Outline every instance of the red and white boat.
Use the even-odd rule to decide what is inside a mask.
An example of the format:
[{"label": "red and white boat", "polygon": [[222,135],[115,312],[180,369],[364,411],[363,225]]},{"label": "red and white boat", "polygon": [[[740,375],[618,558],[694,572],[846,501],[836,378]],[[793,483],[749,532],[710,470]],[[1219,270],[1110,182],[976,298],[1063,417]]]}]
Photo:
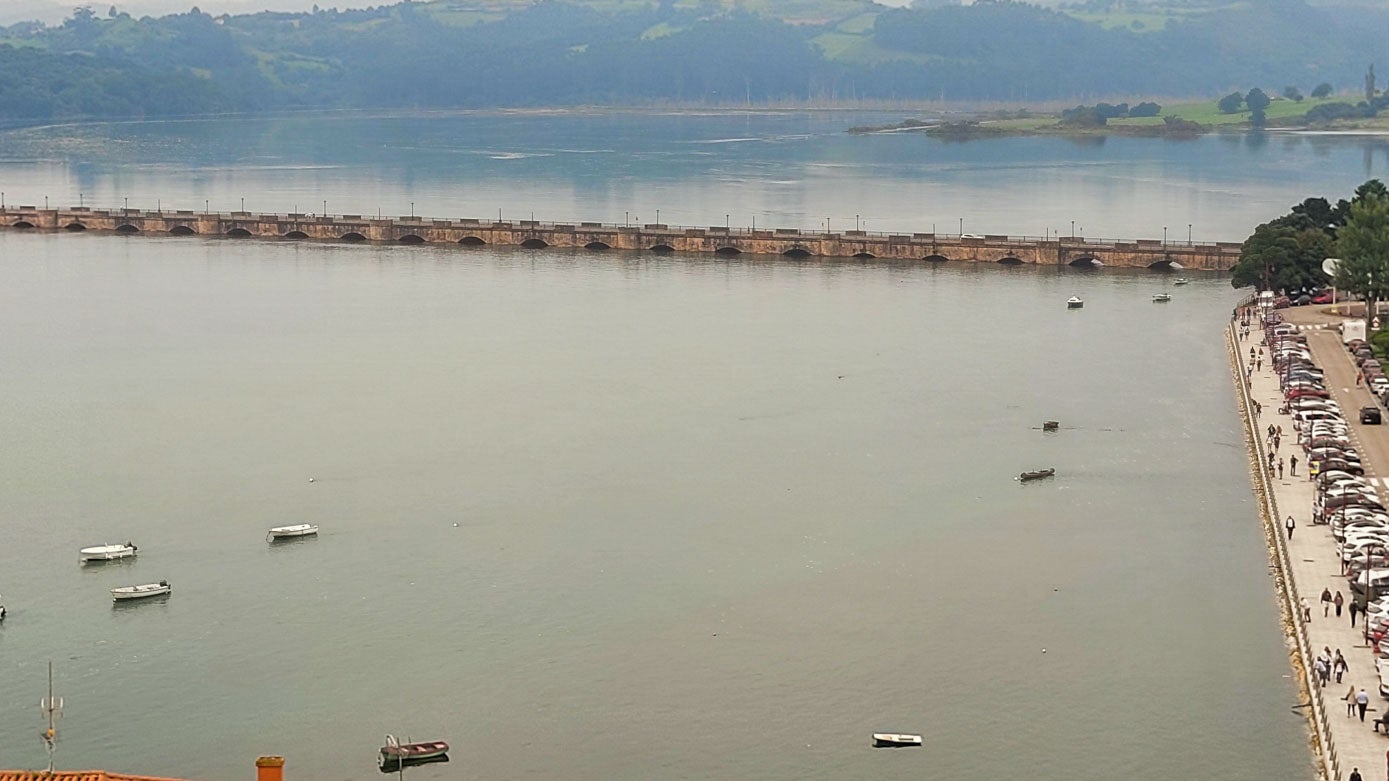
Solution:
[{"label": "red and white boat", "polygon": [[405,765],[437,761],[446,758],[449,747],[448,743],[443,741],[435,741],[412,743],[401,743],[392,735],[386,734],[385,745],[379,749],[378,764],[382,769],[399,767]]}]

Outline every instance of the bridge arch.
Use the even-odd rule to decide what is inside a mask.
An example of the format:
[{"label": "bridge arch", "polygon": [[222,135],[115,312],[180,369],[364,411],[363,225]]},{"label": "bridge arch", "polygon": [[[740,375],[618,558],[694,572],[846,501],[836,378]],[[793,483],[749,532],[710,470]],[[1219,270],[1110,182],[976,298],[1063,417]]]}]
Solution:
[{"label": "bridge arch", "polygon": [[1185,268],[1179,263],[1167,257],[1166,259],[1160,260],[1148,265],[1148,269],[1159,270],[1181,270]]},{"label": "bridge arch", "polygon": [[853,258],[862,259],[872,259],[877,257],[873,253],[865,251],[861,251],[852,255]]},{"label": "bridge arch", "polygon": [[675,248],[667,244],[662,243],[655,245],[650,248],[650,251],[657,254],[669,254],[675,252]]},{"label": "bridge arch", "polygon": [[611,246],[604,242],[600,241],[592,241],[584,245],[584,249],[595,250],[607,250],[611,249]]},{"label": "bridge arch", "polygon": [[87,227],[83,224],[79,222],[74,222],[65,226],[64,230],[71,232],[79,232],[87,230]]},{"label": "bridge arch", "polygon": [[32,229],[36,226],[34,224],[26,220],[20,220],[14,223],[13,223],[12,227],[20,229]]},{"label": "bridge arch", "polygon": [[475,236],[466,236],[458,241],[459,244],[465,246],[481,246],[486,245],[487,242],[482,238]]},{"label": "bridge arch", "polygon": [[195,235],[196,231],[192,227],[185,225],[174,225],[169,231],[170,235],[182,236]]},{"label": "bridge arch", "polygon": [[398,239],[399,243],[413,245],[422,244],[426,242],[424,238],[416,234],[406,234]]},{"label": "bridge arch", "polygon": [[1006,256],[995,261],[999,264],[1011,266],[1023,265],[1024,261],[1014,256]]},{"label": "bridge arch", "polygon": [[226,235],[230,237],[241,238],[249,237],[252,235],[250,231],[244,228],[238,227],[234,227],[227,231]]},{"label": "bridge arch", "polygon": [[366,238],[363,234],[353,231],[354,232],[349,232],[340,237],[341,240],[352,242],[361,242],[366,240]]},{"label": "bridge arch", "polygon": [[782,256],[800,259],[812,256],[812,253],[808,250],[802,247],[792,247],[782,252]]},{"label": "bridge arch", "polygon": [[1071,260],[1068,265],[1078,268],[1098,268],[1104,265],[1097,257],[1087,255]]},{"label": "bridge arch", "polygon": [[924,260],[933,263],[947,262],[951,259],[943,255],[936,253],[924,257]]},{"label": "bridge arch", "polygon": [[134,225],[127,223],[123,223],[115,228],[115,232],[119,234],[132,234],[139,233],[140,229]]},{"label": "bridge arch", "polygon": [[530,238],[523,241],[520,246],[527,249],[542,249],[546,248],[550,245],[542,239],[536,238]]},{"label": "bridge arch", "polygon": [[743,252],[736,247],[728,246],[720,247],[715,250],[715,255],[732,256],[739,255]]},{"label": "bridge arch", "polygon": [[292,230],[284,234],[283,238],[293,240],[301,240],[309,238],[305,232],[298,230]]}]

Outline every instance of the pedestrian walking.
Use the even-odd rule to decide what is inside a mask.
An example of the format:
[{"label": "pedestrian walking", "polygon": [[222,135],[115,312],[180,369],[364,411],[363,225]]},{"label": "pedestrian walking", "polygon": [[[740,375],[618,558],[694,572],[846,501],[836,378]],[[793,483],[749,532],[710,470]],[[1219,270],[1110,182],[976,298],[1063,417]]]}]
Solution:
[{"label": "pedestrian walking", "polygon": [[1281,480],[1283,476],[1284,466],[1284,459],[1279,459],[1277,467],[1278,478]]},{"label": "pedestrian walking", "polygon": [[1358,770],[1358,767],[1352,769],[1352,772],[1348,777],[1347,781],[1363,781],[1362,777]]},{"label": "pedestrian walking", "polygon": [[1297,458],[1295,454],[1294,454],[1289,457],[1290,475],[1295,476],[1296,474]]},{"label": "pedestrian walking", "polygon": [[1355,689],[1354,685],[1351,685],[1343,699],[1345,701],[1347,710],[1347,717],[1349,718],[1354,716],[1356,708],[1355,697]]},{"label": "pedestrian walking", "polygon": [[[1321,603],[1324,609],[1324,617],[1329,616],[1329,611],[1333,601],[1333,597],[1329,588],[1325,586],[1320,598]],[[1329,647],[1327,650],[1329,657]]]},{"label": "pedestrian walking", "polygon": [[1282,432],[1281,425],[1277,425],[1275,431],[1275,436],[1281,438]]},{"label": "pedestrian walking", "polygon": [[1349,606],[1350,622],[1351,627],[1355,627],[1357,615],[1360,610],[1358,603],[1355,599],[1352,599]]},{"label": "pedestrian walking", "polygon": [[1358,371],[1356,377],[1356,386],[1361,385],[1363,380],[1363,372]]},{"label": "pedestrian walking", "polygon": [[1343,674],[1348,671],[1349,667],[1340,650],[1341,649],[1337,649],[1336,656],[1332,663],[1332,669],[1335,676],[1335,680],[1337,684],[1341,683]]},{"label": "pedestrian walking", "polygon": [[1302,612],[1304,622],[1310,623],[1312,617],[1311,614],[1311,608],[1305,597],[1300,597],[1300,605]]},{"label": "pedestrian walking", "polygon": [[1273,448],[1276,453],[1281,446],[1281,435],[1275,435],[1273,442]]},{"label": "pedestrian walking", "polygon": [[1275,433],[1275,427],[1272,423],[1268,425],[1267,432],[1267,438],[1271,439]]},{"label": "pedestrian walking", "polygon": [[1261,355],[1256,361],[1255,368],[1261,372],[1262,360]]},{"label": "pedestrian walking", "polygon": [[[1344,595],[1338,590],[1334,594],[1333,603],[1337,617],[1341,617],[1344,600]],[[1340,655],[1338,650],[1338,656]]]},{"label": "pedestrian walking", "polygon": [[1318,687],[1325,687],[1327,678],[1327,663],[1321,655],[1318,655],[1314,662],[1314,676]]},{"label": "pedestrian walking", "polygon": [[1271,472],[1273,470],[1275,465],[1274,461],[1275,457],[1274,453],[1270,452],[1268,455],[1268,466]]},{"label": "pedestrian walking", "polygon": [[1356,703],[1360,719],[1363,723],[1369,699],[1365,689],[1361,686],[1356,695]]},{"label": "pedestrian walking", "polygon": [[1284,523],[1287,533],[1287,538],[1291,541],[1296,524],[1292,515],[1288,515]]}]

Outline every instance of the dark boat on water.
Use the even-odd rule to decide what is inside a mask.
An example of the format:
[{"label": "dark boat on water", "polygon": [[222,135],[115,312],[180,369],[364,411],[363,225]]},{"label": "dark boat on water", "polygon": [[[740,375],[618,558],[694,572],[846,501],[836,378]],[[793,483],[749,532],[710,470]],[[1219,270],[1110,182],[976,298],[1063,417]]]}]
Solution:
[{"label": "dark boat on water", "polygon": [[1046,421],[1043,423],[1042,430],[1045,431],[1057,431],[1059,428],[1059,421]]},{"label": "dark boat on water", "polygon": [[448,743],[443,741],[434,741],[414,743],[400,743],[393,735],[387,734],[385,745],[379,749],[378,764],[382,770],[392,770],[405,766],[442,761],[447,761]]},{"label": "dark boat on water", "polygon": [[1029,471],[1021,473],[1018,479],[1023,482],[1054,476],[1055,472],[1055,468],[1049,468],[1044,470]]}]

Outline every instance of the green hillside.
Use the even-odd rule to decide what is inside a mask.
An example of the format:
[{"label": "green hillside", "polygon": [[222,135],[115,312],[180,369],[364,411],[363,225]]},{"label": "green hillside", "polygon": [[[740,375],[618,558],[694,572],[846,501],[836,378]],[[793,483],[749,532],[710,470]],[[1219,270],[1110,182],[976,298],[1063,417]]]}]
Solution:
[{"label": "green hillside", "polygon": [[[1260,84],[1272,96],[1291,84],[1306,94],[1319,82],[1352,89],[1383,44],[1379,31],[1389,29],[1389,8],[1339,7],[1333,12],[1301,0],[1124,2],[1096,0],[1056,9],[1002,0],[961,5],[941,0],[921,0],[921,8],[892,8],[861,0],[430,0],[359,9],[211,17],[198,11],[155,18],[80,10],[59,26],[19,24],[0,29],[0,117],[12,122],[109,115],[165,115],[206,110],[252,111],[275,108],[427,108],[666,103],[706,104],[867,100],[951,100],[1057,103],[1101,96],[1218,95]],[[1299,107],[1274,104],[1271,120]],[[1224,114],[1204,124],[1245,120]],[[149,87],[177,83],[179,94]]]}]

